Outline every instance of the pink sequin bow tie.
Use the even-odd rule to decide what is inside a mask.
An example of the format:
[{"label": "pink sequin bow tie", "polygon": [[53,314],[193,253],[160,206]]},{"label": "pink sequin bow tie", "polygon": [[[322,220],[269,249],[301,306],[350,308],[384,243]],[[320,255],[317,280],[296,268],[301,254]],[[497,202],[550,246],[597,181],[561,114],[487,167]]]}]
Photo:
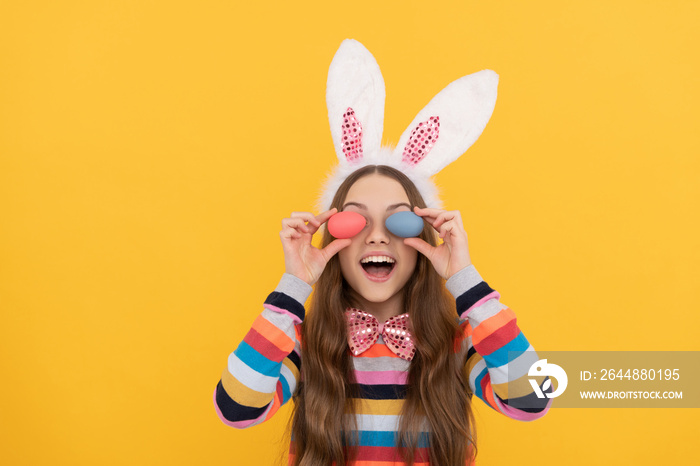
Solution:
[{"label": "pink sequin bow tie", "polygon": [[413,337],[409,330],[409,313],[392,317],[381,325],[373,315],[354,308],[348,308],[345,313],[348,329],[348,342],[350,349],[354,355],[359,355],[371,347],[381,334],[386,344],[387,348],[401,358],[410,361],[415,356],[415,350]]}]

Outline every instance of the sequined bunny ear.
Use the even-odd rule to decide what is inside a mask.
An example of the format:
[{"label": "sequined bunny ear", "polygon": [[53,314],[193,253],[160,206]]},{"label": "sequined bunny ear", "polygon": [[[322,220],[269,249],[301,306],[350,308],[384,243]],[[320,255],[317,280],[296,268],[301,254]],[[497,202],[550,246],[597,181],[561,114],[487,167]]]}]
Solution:
[{"label": "sequined bunny ear", "polygon": [[355,165],[365,156],[373,157],[380,149],[383,129],[385,92],[384,81],[377,62],[368,50],[356,40],[345,39],[337,51],[329,68],[326,97],[330,127],[336,154],[341,165]]},{"label": "sequined bunny ear", "polygon": [[378,65],[371,53],[359,41],[347,39],[342,42],[333,59],[329,68],[327,83],[326,99],[331,133],[335,150],[339,163],[325,182],[319,200],[319,209],[325,212],[330,206],[333,196],[344,179],[355,170],[366,164],[379,163],[388,150],[381,148],[384,114],[385,90],[384,81]]},{"label": "sequined bunny ear", "polygon": [[462,155],[480,136],[493,112],[497,95],[498,75],[490,70],[482,70],[454,81],[437,94],[415,118],[402,135],[394,152],[394,157],[402,159],[403,163],[422,176],[432,176]]}]

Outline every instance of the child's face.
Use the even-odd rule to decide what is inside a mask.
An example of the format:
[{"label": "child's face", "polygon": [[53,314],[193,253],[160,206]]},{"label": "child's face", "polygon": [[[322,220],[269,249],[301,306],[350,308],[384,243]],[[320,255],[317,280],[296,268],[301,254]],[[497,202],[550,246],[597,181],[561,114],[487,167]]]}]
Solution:
[{"label": "child's face", "polygon": [[[342,274],[352,288],[362,298],[372,303],[383,303],[397,296],[414,272],[417,260],[417,250],[404,244],[402,238],[393,235],[386,229],[385,221],[388,216],[401,211],[412,211],[412,207],[401,184],[394,179],[375,173],[359,179],[350,189],[341,210],[357,212],[365,217],[367,224],[361,232],[352,238],[352,244],[338,252]],[[382,262],[377,262],[376,257],[384,258]],[[368,259],[372,255],[376,259]]]}]

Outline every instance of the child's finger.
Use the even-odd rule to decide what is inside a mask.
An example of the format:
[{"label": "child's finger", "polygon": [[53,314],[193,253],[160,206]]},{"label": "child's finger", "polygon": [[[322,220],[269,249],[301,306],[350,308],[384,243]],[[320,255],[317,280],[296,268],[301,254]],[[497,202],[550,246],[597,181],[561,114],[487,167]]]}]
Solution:
[{"label": "child's finger", "polygon": [[433,215],[427,212],[424,212],[425,209],[422,209],[418,207],[414,207],[414,213],[419,216],[426,220],[432,219],[433,220],[435,219],[435,215]]},{"label": "child's finger", "polygon": [[[415,213],[420,216],[423,220],[427,221],[433,227],[435,220],[436,222],[437,214],[434,215],[430,213],[426,212],[429,209],[422,209],[418,207],[414,207]],[[433,209],[436,210],[438,209]]]},{"label": "child's finger", "polygon": [[337,208],[333,208],[316,216],[315,218],[319,223],[318,227],[319,226],[327,221],[330,217],[336,213],[337,213]]},{"label": "child's finger", "polygon": [[318,231],[322,224],[326,222],[326,221],[338,210],[334,208],[321,214],[317,216],[314,216],[308,220],[309,224],[311,228],[309,232],[313,235]]},{"label": "child's finger", "polygon": [[440,213],[445,211],[442,209],[437,209],[430,207],[421,207],[415,206],[413,209],[417,215],[423,216],[424,215],[433,215],[431,216],[436,217],[441,214]]},{"label": "child's finger", "polygon": [[448,220],[443,223],[439,226],[440,236],[441,238],[445,237],[448,233],[451,233],[455,226],[454,222],[452,220]]},{"label": "child's finger", "polygon": [[301,238],[302,235],[296,229],[289,227],[284,227],[280,233],[280,237],[283,239],[296,239]]},{"label": "child's finger", "polygon": [[337,239],[328,244],[326,247],[321,250],[324,260],[327,262],[336,254],[341,250],[351,244],[353,240],[349,239]]},{"label": "child's finger", "polygon": [[411,247],[412,247],[425,256],[429,259],[432,257],[436,248],[420,238],[414,237],[416,238],[405,238],[403,243]]},{"label": "child's finger", "polygon": [[445,211],[440,214],[434,224],[434,228],[438,228],[445,223],[449,221],[453,221],[459,217],[459,211]]},{"label": "child's finger", "polygon": [[309,234],[309,228],[306,224],[302,218],[287,218],[282,221],[283,229],[288,227],[303,231]]},{"label": "child's finger", "polygon": [[441,209],[431,208],[422,208],[415,206],[414,209],[414,213],[422,217],[430,216],[435,218],[436,217],[445,211]]},{"label": "child's finger", "polygon": [[304,221],[314,225],[318,227],[320,224],[314,215],[310,212],[292,212],[291,216],[289,217],[294,218],[299,218],[304,220]]},{"label": "child's finger", "polygon": [[466,241],[466,234],[459,224],[455,220],[451,220],[444,223],[440,228],[440,237],[445,242],[452,245],[454,241]]}]

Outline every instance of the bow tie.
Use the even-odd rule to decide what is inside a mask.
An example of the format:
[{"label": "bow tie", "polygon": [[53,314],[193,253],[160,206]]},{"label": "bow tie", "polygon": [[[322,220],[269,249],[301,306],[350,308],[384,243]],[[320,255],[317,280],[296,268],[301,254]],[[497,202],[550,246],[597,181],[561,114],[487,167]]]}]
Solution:
[{"label": "bow tie", "polygon": [[414,358],[415,350],[413,337],[409,329],[409,313],[392,317],[381,325],[373,315],[354,308],[348,308],[345,312],[346,319],[348,326],[348,345],[355,356],[361,354],[373,345],[381,334],[386,344],[387,348],[401,358],[410,361]]}]

